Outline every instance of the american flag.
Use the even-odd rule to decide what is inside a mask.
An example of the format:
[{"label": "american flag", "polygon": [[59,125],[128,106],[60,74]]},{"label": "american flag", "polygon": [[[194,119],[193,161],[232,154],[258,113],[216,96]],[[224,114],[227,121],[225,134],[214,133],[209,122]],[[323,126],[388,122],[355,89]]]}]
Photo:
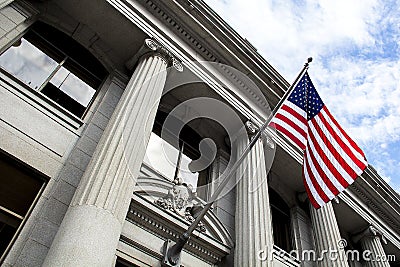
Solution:
[{"label": "american flag", "polygon": [[311,203],[315,208],[319,208],[334,198],[351,184],[364,170],[368,166],[363,152],[349,136],[345,132],[333,117],[324,104],[316,90],[306,71],[299,82],[273,118],[269,125],[285,136],[296,144],[304,151],[303,168],[303,181]]}]

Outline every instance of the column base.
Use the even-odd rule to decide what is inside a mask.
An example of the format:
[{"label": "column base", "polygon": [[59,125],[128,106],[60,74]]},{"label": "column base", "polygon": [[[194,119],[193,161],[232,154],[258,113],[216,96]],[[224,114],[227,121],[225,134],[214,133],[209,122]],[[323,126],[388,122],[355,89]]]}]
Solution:
[{"label": "column base", "polygon": [[57,234],[50,249],[43,266],[104,266],[111,267],[115,258],[115,253],[122,227],[121,223],[116,219],[112,213],[103,209],[93,206],[81,205],[69,207]]}]

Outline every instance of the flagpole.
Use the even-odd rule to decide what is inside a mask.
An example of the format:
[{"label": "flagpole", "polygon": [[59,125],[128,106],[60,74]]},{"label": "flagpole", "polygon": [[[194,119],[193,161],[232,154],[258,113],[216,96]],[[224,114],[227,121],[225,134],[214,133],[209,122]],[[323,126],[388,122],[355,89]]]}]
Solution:
[{"label": "flagpole", "polygon": [[260,127],[254,136],[252,137],[250,142],[245,149],[238,160],[234,164],[230,170],[220,178],[222,181],[217,188],[211,197],[208,202],[195,218],[195,219],[186,231],[180,236],[178,241],[174,245],[170,245],[171,241],[167,240],[163,259],[162,266],[168,267],[177,266],[179,265],[181,251],[195,229],[200,222],[219,196],[222,191],[231,178],[235,173],[250,151],[260,137],[271,121],[277,110],[281,107],[283,103],[288,97],[293,90],[304,73],[308,69],[309,65],[312,61],[312,57],[309,57],[303,68],[298,75],[295,80],[285,93],[266,120]]}]

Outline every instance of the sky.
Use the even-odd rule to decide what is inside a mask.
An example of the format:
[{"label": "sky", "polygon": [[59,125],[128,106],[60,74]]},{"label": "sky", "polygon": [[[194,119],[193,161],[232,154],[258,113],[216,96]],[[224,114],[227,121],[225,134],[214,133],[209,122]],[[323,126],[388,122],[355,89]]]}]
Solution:
[{"label": "sky", "polygon": [[364,151],[368,161],[395,190],[400,194],[400,62],[399,58],[400,46],[400,1],[396,0],[287,0],[283,1],[273,0],[205,0],[229,25],[256,47],[260,54],[291,84],[309,56],[314,57],[308,73],[321,97],[335,118]]}]

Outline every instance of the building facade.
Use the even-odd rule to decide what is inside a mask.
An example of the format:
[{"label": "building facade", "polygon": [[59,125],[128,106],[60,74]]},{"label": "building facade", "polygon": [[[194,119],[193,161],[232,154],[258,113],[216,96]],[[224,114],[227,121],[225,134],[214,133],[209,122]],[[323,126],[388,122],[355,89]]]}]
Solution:
[{"label": "building facade", "polygon": [[[0,215],[0,266],[163,266],[166,245],[175,243],[211,197],[224,176],[247,145],[252,135],[282,98],[289,84],[257,51],[249,42],[241,37],[201,0],[69,0],[0,0],[0,7]],[[356,182],[331,203],[318,210],[309,206],[301,176],[302,156],[299,148],[270,130],[257,143],[186,244],[181,255],[180,266],[400,266],[400,197],[370,166]]]}]

